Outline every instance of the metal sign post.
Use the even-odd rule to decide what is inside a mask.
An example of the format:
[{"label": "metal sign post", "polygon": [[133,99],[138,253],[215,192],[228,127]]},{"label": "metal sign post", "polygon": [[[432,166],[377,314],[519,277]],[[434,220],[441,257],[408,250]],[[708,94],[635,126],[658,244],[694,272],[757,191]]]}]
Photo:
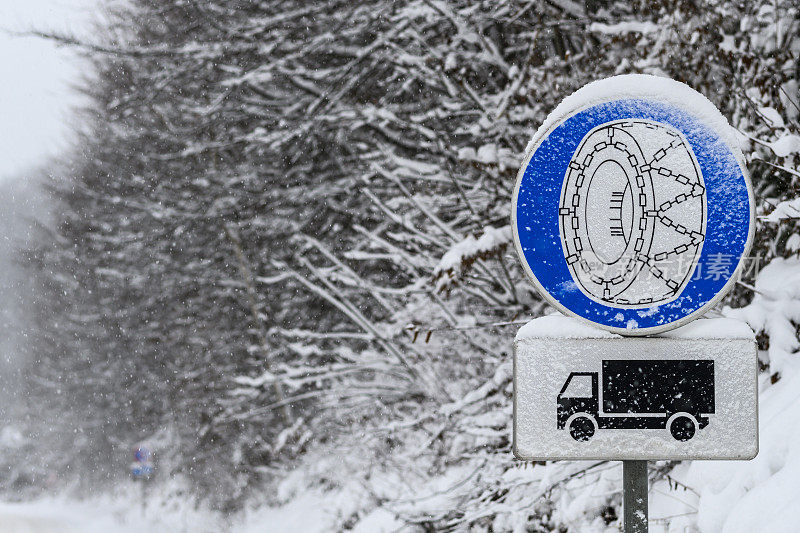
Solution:
[{"label": "metal sign post", "polygon": [[625,460],[623,464],[623,498],[624,532],[629,533],[647,533],[648,529],[648,472],[647,461]]},{"label": "metal sign post", "polygon": [[547,302],[563,314],[536,318],[519,330],[514,343],[514,455],[523,460],[617,460],[623,462],[623,520],[626,533],[646,533],[648,517],[648,460],[751,459],[758,453],[757,392],[757,354],[754,334],[745,323],[723,318],[695,320],[715,305],[734,284],[753,240],[754,205],[752,188],[738,143],[724,117],[709,100],[682,83],[654,76],[626,75],[591,83],[566,99],[550,114],[529,143],[512,198],[512,224],[515,246],[526,274]]}]

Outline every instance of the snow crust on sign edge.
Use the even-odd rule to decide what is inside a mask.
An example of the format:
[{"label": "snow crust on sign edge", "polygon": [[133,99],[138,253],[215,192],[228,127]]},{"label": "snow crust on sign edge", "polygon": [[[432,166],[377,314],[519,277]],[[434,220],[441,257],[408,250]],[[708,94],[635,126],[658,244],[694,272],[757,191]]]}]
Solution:
[{"label": "snow crust on sign edge", "polygon": [[516,334],[515,341],[527,338],[561,338],[568,339],[585,338],[589,339],[604,338],[621,338],[621,335],[593,326],[573,317],[569,317],[559,314],[555,314],[534,318],[520,328]]},{"label": "snow crust on sign edge", "polygon": [[743,321],[726,317],[721,317],[717,318],[699,318],[675,329],[658,334],[656,337],[682,339],[742,339],[755,340],[755,334],[748,324]]},{"label": "snow crust on sign edge", "polygon": [[[607,338],[623,338],[623,336],[611,332],[588,324],[576,318],[558,314],[534,318],[519,329],[515,337],[515,341],[530,338],[592,339]],[[674,329],[654,336],[663,338],[678,339],[746,339],[751,340],[755,338],[755,334],[745,322],[730,318],[699,318],[687,324]]]},{"label": "snow crust on sign edge", "polygon": [[568,96],[549,114],[527,145],[525,153],[529,154],[535,145],[548,131],[551,127],[576,110],[584,109],[603,102],[622,99],[641,99],[667,103],[686,111],[718,134],[733,152],[739,161],[744,161],[735,130],[712,102],[703,95],[684,83],[669,78],[644,74],[624,74],[594,81],[584,86]]}]

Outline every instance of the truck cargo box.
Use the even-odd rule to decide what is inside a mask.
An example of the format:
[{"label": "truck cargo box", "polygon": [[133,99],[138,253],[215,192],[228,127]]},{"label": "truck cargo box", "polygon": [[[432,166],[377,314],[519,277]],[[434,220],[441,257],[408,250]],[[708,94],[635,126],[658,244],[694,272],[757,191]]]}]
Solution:
[{"label": "truck cargo box", "polygon": [[640,413],[665,414],[681,412],[696,414],[714,414],[714,360],[602,360],[602,411],[608,413]]}]

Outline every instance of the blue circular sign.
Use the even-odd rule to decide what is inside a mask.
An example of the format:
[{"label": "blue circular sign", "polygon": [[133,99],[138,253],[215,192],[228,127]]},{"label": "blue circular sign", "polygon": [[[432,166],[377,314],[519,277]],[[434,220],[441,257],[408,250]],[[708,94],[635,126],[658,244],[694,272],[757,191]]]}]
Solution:
[{"label": "blue circular sign", "polygon": [[[535,138],[518,176],[512,209],[515,243],[526,273],[547,299],[560,310],[616,332],[631,335],[644,335],[671,329],[698,317],[728,292],[749,249],[753,231],[753,192],[740,154],[719,131],[691,109],[676,102],[674,91],[670,100],[662,101],[653,97],[609,97],[566,112]],[[700,96],[687,86],[671,82],[692,93],[687,102]]]}]

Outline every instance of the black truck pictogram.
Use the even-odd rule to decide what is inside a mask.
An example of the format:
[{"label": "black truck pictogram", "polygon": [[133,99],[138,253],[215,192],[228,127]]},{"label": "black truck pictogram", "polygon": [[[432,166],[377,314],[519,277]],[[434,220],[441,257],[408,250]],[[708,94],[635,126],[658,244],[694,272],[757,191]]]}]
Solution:
[{"label": "black truck pictogram", "polygon": [[698,430],[705,428],[710,421],[707,415],[715,413],[714,360],[603,360],[599,379],[597,372],[571,372],[557,397],[557,429],[568,429],[571,436],[578,441],[588,441],[598,429],[668,429],[673,437],[680,441],[689,441]]}]

